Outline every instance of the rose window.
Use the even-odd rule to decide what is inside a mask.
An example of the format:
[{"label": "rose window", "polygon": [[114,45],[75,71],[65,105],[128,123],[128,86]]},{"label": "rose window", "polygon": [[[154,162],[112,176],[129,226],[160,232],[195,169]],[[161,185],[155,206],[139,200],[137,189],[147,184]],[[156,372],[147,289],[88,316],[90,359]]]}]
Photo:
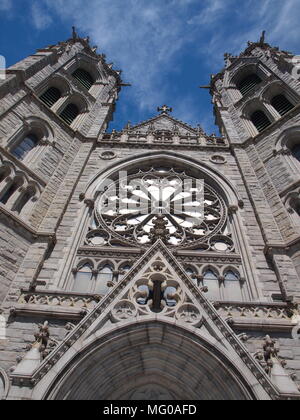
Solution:
[{"label": "rose window", "polygon": [[95,228],[88,233],[88,243],[103,242],[113,245],[138,245],[144,247],[151,246],[160,236],[169,247],[180,247],[227,252],[233,249],[232,241],[226,227],[227,213],[224,201],[214,189],[201,180],[170,168],[152,168],[148,170],[129,175],[109,184],[100,192],[96,204],[93,226]]}]

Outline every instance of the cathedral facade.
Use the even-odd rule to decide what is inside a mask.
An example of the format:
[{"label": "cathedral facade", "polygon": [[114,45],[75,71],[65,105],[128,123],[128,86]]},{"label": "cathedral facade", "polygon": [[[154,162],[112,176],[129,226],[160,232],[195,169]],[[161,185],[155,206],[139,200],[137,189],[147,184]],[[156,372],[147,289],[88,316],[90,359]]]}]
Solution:
[{"label": "cathedral facade", "polygon": [[0,84],[0,399],[19,400],[281,400],[300,399],[300,88],[297,57],[266,44],[263,36],[258,43],[248,43],[246,50],[236,57],[226,54],[224,70],[212,77],[209,86],[220,136],[206,134],[199,126],[195,128],[172,117],[172,109],[164,104],[151,119],[137,125],[127,124],[122,131],[108,130],[123,82],[120,73],[90,46],[88,39],[80,38],[74,29],[72,39],[40,50],[7,70],[5,79]]}]

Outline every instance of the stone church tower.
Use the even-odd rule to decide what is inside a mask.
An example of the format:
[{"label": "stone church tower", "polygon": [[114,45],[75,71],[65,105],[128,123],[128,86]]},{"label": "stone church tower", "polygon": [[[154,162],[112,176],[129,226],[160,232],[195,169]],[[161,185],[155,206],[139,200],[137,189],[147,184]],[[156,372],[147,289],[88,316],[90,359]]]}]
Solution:
[{"label": "stone church tower", "polygon": [[300,87],[296,56],[265,44],[264,35],[258,43],[251,43],[238,58],[225,54],[226,64],[222,72],[212,77],[210,85],[216,119],[222,136],[209,135],[172,117],[170,108],[163,106],[153,118],[138,125],[128,125],[120,132],[108,131],[120,90],[123,85],[120,72],[74,31],[71,39],[41,50],[8,69],[6,80],[0,82],[0,329],[0,399],[188,400],[219,399],[243,400],[268,399],[300,399],[300,314],[300,117],[299,108]]}]

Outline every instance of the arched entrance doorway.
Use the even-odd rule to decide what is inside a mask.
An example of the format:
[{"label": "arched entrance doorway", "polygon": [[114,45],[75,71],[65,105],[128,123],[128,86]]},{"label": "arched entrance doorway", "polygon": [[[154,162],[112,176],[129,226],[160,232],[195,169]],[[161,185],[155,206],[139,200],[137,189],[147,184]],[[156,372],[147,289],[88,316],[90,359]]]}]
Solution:
[{"label": "arched entrance doorway", "polygon": [[81,352],[77,354],[65,369],[56,379],[44,399],[71,400],[212,400],[244,400],[256,398],[247,382],[246,375],[241,373],[228,359],[225,355],[211,347],[208,342],[180,327],[153,320],[129,325],[109,333],[104,337],[97,339]]}]

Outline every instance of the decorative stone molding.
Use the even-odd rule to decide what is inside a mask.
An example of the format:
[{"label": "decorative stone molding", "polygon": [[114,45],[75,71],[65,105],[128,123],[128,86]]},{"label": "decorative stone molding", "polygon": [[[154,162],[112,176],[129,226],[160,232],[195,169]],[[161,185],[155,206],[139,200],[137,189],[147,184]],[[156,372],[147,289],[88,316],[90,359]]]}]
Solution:
[{"label": "decorative stone molding", "polygon": [[179,320],[192,325],[195,326],[199,327],[203,320],[203,316],[198,308],[194,305],[189,303],[185,303],[178,308],[176,312],[175,317]]},{"label": "decorative stone molding", "polygon": [[111,313],[112,318],[114,322],[117,322],[130,319],[131,318],[133,318],[137,316],[138,311],[136,307],[131,301],[127,300],[122,300],[116,304],[112,310]]},{"label": "decorative stone molding", "polygon": [[23,291],[20,296],[18,300],[18,304],[27,305],[31,305],[44,306],[44,305],[55,308],[57,306],[61,307],[76,308],[80,308],[93,309],[98,303],[101,296],[91,295],[87,295],[77,294],[72,292],[68,293],[67,292],[53,293],[49,291],[41,291],[29,292]]},{"label": "decorative stone molding", "polygon": [[0,369],[0,401],[3,400],[5,400],[9,391],[10,387],[10,381],[7,373],[1,368]]},{"label": "decorative stone molding", "polygon": [[268,334],[264,339],[263,351],[258,351],[255,355],[255,357],[265,371],[272,379],[279,389],[286,393],[295,393],[300,391],[296,384],[294,384],[294,380],[292,376],[287,374],[284,369],[286,365],[286,361],[278,357],[279,349],[275,345],[276,341],[272,339]]},{"label": "decorative stone molding", "polygon": [[221,165],[226,163],[226,161],[225,157],[224,157],[220,155],[214,155],[210,157],[210,160],[212,163]]},{"label": "decorative stone molding", "polygon": [[[151,283],[159,282],[160,290],[166,290],[169,284],[177,290],[169,297],[175,305],[159,307],[160,294],[154,293],[145,304],[139,303],[139,316],[148,319],[146,315],[151,316],[155,319],[163,319],[169,322],[176,322],[175,313],[183,314],[182,327],[191,328],[194,334],[201,334],[201,329],[193,327],[193,319],[198,322],[203,312],[203,317],[213,330],[215,335],[219,337],[217,343],[222,337],[223,350],[230,348],[243,364],[243,369],[248,369],[249,374],[253,375],[268,395],[274,399],[283,397],[261,367],[248,351],[240,340],[198,288],[194,284],[162,242],[159,241],[151,247],[124,279],[93,309],[87,315],[76,327],[72,329],[63,342],[53,351],[46,358],[29,376],[24,377],[22,370],[16,371],[12,374],[13,385],[22,384],[26,386],[36,385],[67,352],[76,342],[79,338],[86,339],[92,334],[97,334],[97,330],[102,327],[114,308],[114,316],[123,315],[127,318],[119,322],[132,322],[131,318],[137,307],[137,293],[139,285],[146,284],[152,287]],[[179,310],[180,306],[192,303],[197,309],[193,308],[193,316],[187,315],[192,311],[186,310],[193,307],[186,306]],[[289,398],[296,398],[300,395],[295,391]],[[177,283],[177,275],[181,279],[182,287]],[[120,307],[116,304],[123,302]]]},{"label": "decorative stone molding", "polygon": [[111,160],[116,158],[117,156],[117,154],[113,151],[104,151],[100,154],[100,158],[104,160]]},{"label": "decorative stone molding", "polygon": [[237,302],[230,302],[232,303],[224,302],[214,302],[214,306],[222,317],[232,316],[234,318],[249,318],[266,319],[287,320],[291,320],[289,305],[285,304],[258,303],[252,302],[247,303]]},{"label": "decorative stone molding", "polygon": [[94,199],[86,198],[84,201],[84,202],[88,208],[93,209],[94,209],[95,204],[95,200]]}]

